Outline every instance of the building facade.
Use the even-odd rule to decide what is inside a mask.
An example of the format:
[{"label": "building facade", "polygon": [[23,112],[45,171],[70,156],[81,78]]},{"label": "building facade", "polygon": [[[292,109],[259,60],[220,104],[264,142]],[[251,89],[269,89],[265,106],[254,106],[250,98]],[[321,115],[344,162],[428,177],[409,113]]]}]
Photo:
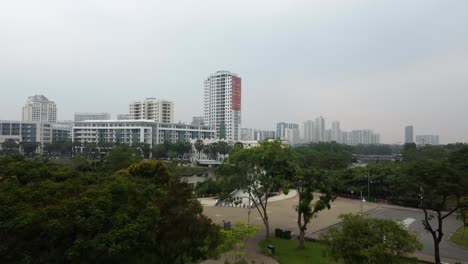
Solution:
[{"label": "building facade", "polygon": [[315,124],[313,120],[309,120],[305,122],[304,122],[303,126],[304,132],[304,143],[307,143],[314,142],[315,138],[316,138],[315,133]]},{"label": "building facade", "polygon": [[172,123],[161,123],[150,120],[111,120],[107,121],[92,121],[76,122],[73,127],[72,138],[73,142],[88,143],[100,143],[131,144],[129,145],[144,143],[151,145],[161,144],[167,141],[173,143],[190,141],[192,139],[203,139],[214,138],[215,132],[210,126]]},{"label": "building facade", "polygon": [[416,135],[416,145],[420,146],[431,145],[439,145],[439,135]]},{"label": "building facade", "polygon": [[74,117],[74,121],[76,122],[80,122],[88,120],[110,120],[111,118],[111,117],[110,113],[75,113]]},{"label": "building facade", "polygon": [[37,122],[15,121],[0,121],[0,143],[10,139],[12,139],[18,142],[24,142],[37,143],[44,144],[52,142],[52,127],[50,123]]},{"label": "building facade", "polygon": [[117,114],[117,120],[132,120],[132,116],[129,114]]},{"label": "building facade", "polygon": [[406,145],[408,143],[414,143],[413,130],[413,126],[406,126],[405,129],[405,141]]},{"label": "building facade", "polygon": [[7,140],[13,140],[19,142],[24,142],[37,143],[41,146],[49,143],[71,141],[71,132],[73,123],[62,122],[62,123],[33,122],[20,121],[0,121],[0,143],[1,143]]},{"label": "building facade", "polygon": [[299,144],[300,142],[300,137],[299,126],[298,124],[281,122],[277,124],[276,139],[281,140],[287,140],[290,145]]},{"label": "building facade", "polygon": [[144,100],[133,101],[129,103],[129,115],[132,120],[150,120],[161,123],[174,123],[174,102],[168,100],[152,98],[148,98]]},{"label": "building facade", "polygon": [[192,122],[191,124],[199,125],[203,125],[205,124],[204,117],[205,116],[196,116],[192,118]]},{"label": "building facade", "polygon": [[276,138],[275,133],[275,131],[264,130],[248,128],[242,128],[241,131],[241,140],[244,141],[262,141],[270,139],[274,139]]},{"label": "building facade", "polygon": [[204,123],[213,127],[216,132],[216,137],[230,141],[239,141],[241,138],[241,114],[242,104],[241,97],[242,93],[241,82],[241,78],[235,74],[228,71],[218,71],[207,78],[204,83]]},{"label": "building facade", "polygon": [[57,108],[55,102],[51,101],[46,97],[42,95],[37,95],[33,96],[30,96],[25,104],[22,109],[22,120],[28,122],[46,122],[53,123],[57,121]]}]

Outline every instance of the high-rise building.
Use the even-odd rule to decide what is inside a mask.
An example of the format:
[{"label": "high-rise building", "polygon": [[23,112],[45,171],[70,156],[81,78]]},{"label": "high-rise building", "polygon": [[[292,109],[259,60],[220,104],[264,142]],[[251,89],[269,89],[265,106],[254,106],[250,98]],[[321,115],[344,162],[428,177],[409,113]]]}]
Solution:
[{"label": "high-rise building", "polygon": [[331,136],[330,140],[333,141],[340,143],[342,143],[341,138],[340,122],[338,121],[334,121],[332,122],[331,131]]},{"label": "high-rise building", "polygon": [[304,122],[304,128],[303,126],[304,132],[304,142],[307,143],[314,142],[315,138],[315,125],[314,121],[310,120]]},{"label": "high-rise building", "polygon": [[75,113],[74,121],[77,122],[79,122],[89,120],[110,120],[111,117],[109,113]]},{"label": "high-rise building", "polygon": [[250,128],[241,128],[241,140],[244,141],[253,141],[254,139],[254,129]]},{"label": "high-rise building", "polygon": [[413,126],[406,126],[405,129],[405,143],[414,143],[413,136]]},{"label": "high-rise building", "polygon": [[277,123],[276,135],[276,139],[282,140],[285,139],[285,129],[289,127],[287,126],[290,124],[283,122],[279,122],[281,123]]},{"label": "high-rise building", "polygon": [[315,137],[313,141],[316,142],[321,142],[326,141],[326,136],[325,119],[321,116],[316,118],[314,123],[315,125]]},{"label": "high-rise building", "polygon": [[439,145],[439,135],[416,135],[416,144],[420,146],[431,145]]},{"label": "high-rise building", "polygon": [[204,82],[204,118],[205,124],[214,127],[217,137],[221,139],[225,139],[229,141],[237,141],[241,139],[241,78],[235,74],[228,71],[219,71],[210,75]]},{"label": "high-rise building", "polygon": [[343,133],[346,140],[344,144],[352,145],[367,144],[380,144],[380,135],[376,133],[375,133],[371,130],[365,129],[367,130],[353,130],[350,132],[345,132]]},{"label": "high-rise building", "polygon": [[275,131],[264,130],[248,128],[242,128],[241,131],[241,140],[244,141],[262,141],[270,139],[275,139]]},{"label": "high-rise building", "polygon": [[36,95],[34,96],[30,96],[27,101],[25,105],[22,109],[22,120],[29,122],[46,122],[55,123],[57,120],[57,108],[55,103],[42,95]]},{"label": "high-rise building", "polygon": [[298,124],[281,122],[277,124],[276,139],[282,140],[286,140],[288,141],[290,145],[299,144],[300,142],[300,137],[299,126]]},{"label": "high-rise building", "polygon": [[132,120],[150,120],[161,123],[174,123],[174,104],[172,101],[168,100],[152,98],[146,98],[148,99],[137,101],[132,101],[129,105],[129,113]]}]

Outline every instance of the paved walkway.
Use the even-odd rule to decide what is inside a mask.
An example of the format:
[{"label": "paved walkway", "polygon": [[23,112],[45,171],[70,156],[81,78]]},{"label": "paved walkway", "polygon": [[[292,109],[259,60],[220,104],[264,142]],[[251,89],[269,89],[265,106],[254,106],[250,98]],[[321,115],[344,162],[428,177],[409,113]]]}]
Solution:
[{"label": "paved walkway", "polygon": [[[264,239],[265,235],[264,233],[259,232],[257,235],[251,238],[246,242],[244,251],[246,254],[245,258],[248,262],[250,264],[253,260],[254,262],[252,263],[261,264],[279,264],[277,261],[270,257],[263,254],[260,247],[258,245],[260,241]],[[202,264],[224,264],[225,259],[223,255],[219,260],[210,260],[202,262]]]}]

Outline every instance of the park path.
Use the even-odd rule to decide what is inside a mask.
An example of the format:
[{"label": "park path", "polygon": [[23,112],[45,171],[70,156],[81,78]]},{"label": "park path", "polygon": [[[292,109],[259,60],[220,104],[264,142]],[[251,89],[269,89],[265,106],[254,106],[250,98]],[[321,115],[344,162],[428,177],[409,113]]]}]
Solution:
[{"label": "park path", "polygon": [[[259,242],[264,239],[265,235],[263,232],[259,232],[253,237],[247,240],[245,244],[244,252],[246,253],[245,258],[249,264],[253,263],[258,264],[280,264],[276,260],[264,254],[259,246]],[[225,256],[221,256],[220,260],[208,260],[201,263],[203,264],[224,264]]]}]

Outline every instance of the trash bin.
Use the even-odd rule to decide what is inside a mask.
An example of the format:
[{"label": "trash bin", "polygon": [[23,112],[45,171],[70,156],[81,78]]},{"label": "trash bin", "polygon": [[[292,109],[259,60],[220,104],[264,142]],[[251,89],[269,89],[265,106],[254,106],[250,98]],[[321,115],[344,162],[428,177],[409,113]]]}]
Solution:
[{"label": "trash bin", "polygon": [[281,229],[277,228],[275,230],[275,237],[277,238],[281,238],[282,236],[283,231]]},{"label": "trash bin", "polygon": [[274,255],[275,253],[275,247],[273,245],[269,244],[267,247],[269,251],[270,256],[271,255]]},{"label": "trash bin", "polygon": [[286,239],[291,240],[292,238],[292,236],[291,231],[283,231],[283,238]]}]

